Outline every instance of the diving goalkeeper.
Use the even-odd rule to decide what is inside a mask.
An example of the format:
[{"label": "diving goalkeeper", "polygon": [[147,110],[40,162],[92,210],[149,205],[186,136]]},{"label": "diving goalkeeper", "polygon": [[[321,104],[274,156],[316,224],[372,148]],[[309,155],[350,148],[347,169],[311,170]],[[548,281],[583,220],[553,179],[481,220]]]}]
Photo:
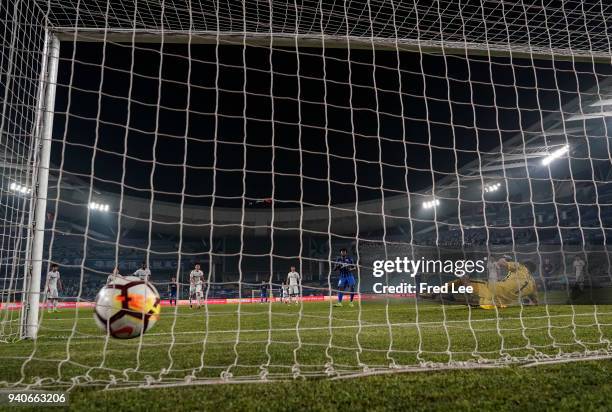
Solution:
[{"label": "diving goalkeeper", "polygon": [[[495,282],[488,282],[484,280],[471,280],[467,275],[452,282],[472,287],[472,293],[466,295],[467,299],[467,304],[474,306],[479,306],[484,309],[502,308],[513,305],[520,305],[527,304],[534,305],[538,303],[537,296],[537,289],[535,281],[529,270],[525,265],[518,262],[512,261],[508,257],[503,257],[496,262],[497,268],[503,273],[505,271],[506,275],[502,280]],[[456,299],[453,295],[446,295],[441,297],[443,301],[450,301],[458,303]],[[435,295],[425,297],[435,298]]]}]

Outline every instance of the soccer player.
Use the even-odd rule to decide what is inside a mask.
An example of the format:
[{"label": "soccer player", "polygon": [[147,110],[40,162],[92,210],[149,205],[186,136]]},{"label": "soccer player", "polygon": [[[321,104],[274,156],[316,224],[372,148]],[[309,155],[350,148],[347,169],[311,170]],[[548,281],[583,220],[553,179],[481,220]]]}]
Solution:
[{"label": "soccer player", "polygon": [[569,298],[566,304],[573,304],[574,300],[578,298],[583,294],[584,290],[585,272],[585,268],[586,264],[584,260],[578,255],[573,258],[572,266],[574,270],[575,277],[575,281],[571,289]]},{"label": "soccer player", "polygon": [[356,282],[352,271],[355,270],[355,262],[347,253],[347,249],[343,247],[340,251],[341,256],[336,259],[333,269],[334,271],[338,271],[340,276],[338,286],[339,291],[338,294],[338,301],[335,306],[341,307],[344,293],[347,286],[350,288],[350,302],[349,306],[352,307],[355,293],[355,288]]},{"label": "soccer player", "polygon": [[[508,272],[502,281],[497,282],[494,294],[490,299],[493,305],[497,304],[502,307],[518,303],[521,304],[526,303],[538,305],[538,296],[536,283],[530,271],[527,266],[516,261],[513,261],[507,257],[502,257],[497,262],[497,267]],[[481,296],[481,302],[484,300]],[[484,305],[480,303],[481,308]]]},{"label": "soccer player", "polygon": [[168,289],[169,289],[169,302],[171,306],[176,306],[177,302],[177,297],[178,285],[176,281],[176,277],[171,277],[171,282]]},{"label": "soccer player", "polygon": [[575,280],[576,284],[580,291],[584,290],[585,272],[585,268],[586,264],[584,260],[577,254],[574,258],[572,265],[575,275]]},{"label": "soccer player", "polygon": [[283,280],[281,286],[281,302],[288,303],[288,286],[285,280]]},{"label": "soccer player", "polygon": [[123,277],[119,272],[119,271],[118,267],[114,267],[113,271],[111,273],[107,278],[106,284],[108,285],[114,282],[115,280]]},{"label": "soccer player", "polygon": [[138,277],[146,282],[149,282],[151,274],[150,270],[147,267],[147,266],[146,262],[142,262],[141,268],[140,268],[133,273],[133,275]]},{"label": "soccer player", "polygon": [[298,299],[300,292],[300,287],[301,279],[300,275],[296,270],[296,266],[291,266],[290,271],[287,276],[288,289],[289,295],[289,303],[291,303],[292,299],[294,300],[296,305],[298,304]]},{"label": "soccer player", "polygon": [[[62,289],[62,286],[60,277],[59,268],[57,264],[51,264],[51,270],[48,272],[46,280],[46,286],[47,298],[52,301],[53,312],[57,312],[58,301],[59,297],[58,289]],[[51,312],[51,308],[49,308],[49,313]]]},{"label": "soccer player", "polygon": [[266,280],[262,280],[260,287],[260,303],[268,302],[268,284],[264,281]]},{"label": "soccer player", "polygon": [[489,256],[487,263],[488,281],[490,285],[494,285],[497,282],[498,278],[498,270],[497,263],[493,257]]},{"label": "soccer player", "polygon": [[[479,306],[484,309],[504,308],[510,305],[514,305],[527,303],[535,305],[538,304],[537,287],[534,279],[528,268],[524,265],[518,262],[511,260],[511,257],[502,257],[496,263],[499,270],[507,272],[506,276],[502,280],[498,280],[492,288],[488,282],[480,280],[471,280],[467,274],[459,279],[452,282],[454,283],[472,287],[472,293],[467,295],[467,304],[475,306]],[[444,295],[444,300],[451,301],[456,301],[456,297],[452,294]],[[434,298],[440,294],[435,294],[428,297]]]},{"label": "soccer player", "polygon": [[487,260],[487,265],[486,263],[488,277],[488,281],[487,286],[494,294],[495,292],[496,285],[499,279],[499,272],[500,270],[497,264],[496,260],[493,256],[489,256]]},{"label": "soccer player", "polygon": [[550,280],[554,273],[555,268],[554,267],[549,258],[545,258],[541,271],[542,277],[542,282],[545,287],[547,286]]},{"label": "soccer player", "polygon": [[197,308],[199,309],[201,305],[201,301],[203,298],[203,279],[204,275],[200,268],[200,263],[194,265],[194,270],[191,271],[189,276],[190,282],[190,287],[189,300],[190,308],[193,308],[192,301],[195,297]]}]

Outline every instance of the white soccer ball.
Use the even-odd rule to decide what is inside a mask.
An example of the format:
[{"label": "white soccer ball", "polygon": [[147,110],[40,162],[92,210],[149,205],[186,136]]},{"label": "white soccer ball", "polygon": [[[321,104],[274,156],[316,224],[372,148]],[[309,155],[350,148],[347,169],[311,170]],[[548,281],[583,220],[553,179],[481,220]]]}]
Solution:
[{"label": "white soccer ball", "polygon": [[159,318],[161,309],[159,293],[153,285],[133,276],[118,277],[101,289],[96,298],[94,313],[94,319],[100,328],[114,338],[127,339],[138,337],[153,327]]}]

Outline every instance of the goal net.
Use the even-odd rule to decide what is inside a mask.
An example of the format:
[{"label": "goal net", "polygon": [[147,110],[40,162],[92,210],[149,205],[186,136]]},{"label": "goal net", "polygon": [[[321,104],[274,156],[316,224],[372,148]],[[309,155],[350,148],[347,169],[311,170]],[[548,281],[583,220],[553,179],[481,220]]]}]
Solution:
[{"label": "goal net", "polygon": [[[111,388],[320,377],[338,378],[396,371],[524,365],[610,357],[612,330],[612,281],[609,242],[612,232],[612,159],[608,119],[612,114],[612,55],[608,31],[610,7],[605,1],[513,2],[359,0],[348,2],[209,2],[56,0],[36,2],[9,0],[0,5],[2,49],[0,55],[0,222],[0,322],[0,386],[22,388],[96,386]],[[161,316],[153,328],[135,339],[118,340],[98,328],[92,314],[96,296],[113,270],[128,276],[144,266],[160,296]],[[190,275],[198,263],[203,273],[200,297]],[[50,271],[60,273],[59,281],[47,278]]]}]

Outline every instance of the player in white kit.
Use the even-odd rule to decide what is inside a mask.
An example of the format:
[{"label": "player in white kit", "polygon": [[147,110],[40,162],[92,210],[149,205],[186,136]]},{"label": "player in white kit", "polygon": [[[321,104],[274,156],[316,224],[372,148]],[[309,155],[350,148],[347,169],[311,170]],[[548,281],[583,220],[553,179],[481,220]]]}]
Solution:
[{"label": "player in white kit", "polygon": [[486,267],[487,267],[488,276],[488,280],[487,284],[490,291],[495,295],[496,287],[497,283],[499,279],[499,270],[496,259],[492,256],[488,256]]},{"label": "player in white kit", "polygon": [[119,271],[118,267],[115,267],[111,273],[107,278],[106,284],[108,285],[112,284],[115,280],[123,277],[119,272]]},{"label": "player in white kit", "polygon": [[146,262],[142,262],[141,268],[140,268],[133,273],[133,275],[138,277],[146,282],[150,282],[151,273],[147,266]]},{"label": "player in white kit", "polygon": [[575,275],[575,280],[576,284],[580,290],[580,291],[584,290],[585,276],[585,268],[586,264],[584,260],[579,255],[575,255],[572,265]]},{"label": "player in white kit", "polygon": [[493,256],[489,256],[487,261],[487,265],[488,279],[489,284],[494,285],[498,280],[499,274],[498,276],[499,268],[497,267],[497,263]]},{"label": "player in white kit", "polygon": [[[51,300],[52,304],[53,311],[57,312],[58,301],[59,297],[59,291],[62,287],[59,270],[58,264],[52,264],[51,269],[47,274],[45,290],[47,294],[47,299]],[[49,308],[49,312],[51,312],[51,308]]]},{"label": "player in white kit", "polygon": [[203,297],[203,279],[204,275],[200,268],[200,264],[195,264],[194,270],[191,271],[189,277],[190,282],[190,286],[189,299],[190,307],[193,308],[192,303],[192,299],[196,299],[197,308],[200,308]]},{"label": "player in white kit", "polygon": [[585,288],[586,263],[581,256],[577,255],[573,258],[572,266],[574,270],[575,277],[575,281],[571,289],[570,295],[568,298],[567,304],[573,304],[575,300],[579,298],[584,292]]},{"label": "player in white kit", "polygon": [[300,292],[300,274],[296,270],[295,266],[291,266],[290,271],[287,276],[288,289],[289,295],[289,303],[293,300],[295,301],[295,304],[298,304],[298,299]]},{"label": "player in white kit", "polygon": [[281,302],[288,303],[288,297],[289,291],[288,293],[289,288],[286,282],[283,279],[281,286]]}]

